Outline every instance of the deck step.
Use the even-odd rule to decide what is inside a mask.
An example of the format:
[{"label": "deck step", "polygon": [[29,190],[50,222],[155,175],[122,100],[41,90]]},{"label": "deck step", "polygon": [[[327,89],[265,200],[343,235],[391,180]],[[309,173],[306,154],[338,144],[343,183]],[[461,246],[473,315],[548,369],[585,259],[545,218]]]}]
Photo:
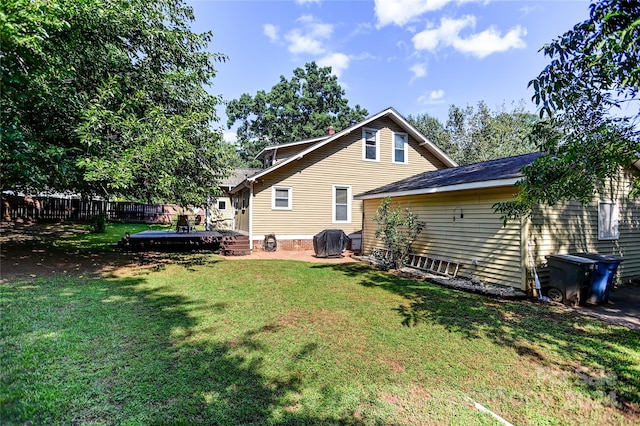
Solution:
[{"label": "deck step", "polygon": [[247,255],[251,254],[249,236],[226,236],[222,238],[221,245],[221,253],[226,256],[240,256]]}]

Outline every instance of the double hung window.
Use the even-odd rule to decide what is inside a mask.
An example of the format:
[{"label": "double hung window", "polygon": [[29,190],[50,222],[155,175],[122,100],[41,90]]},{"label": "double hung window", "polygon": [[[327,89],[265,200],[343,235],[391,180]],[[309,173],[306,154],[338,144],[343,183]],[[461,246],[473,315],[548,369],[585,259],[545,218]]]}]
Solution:
[{"label": "double hung window", "polygon": [[404,133],[393,133],[393,163],[400,163],[404,164],[408,163],[408,135]]},{"label": "double hung window", "polygon": [[272,209],[277,210],[292,210],[292,187],[272,187]]},{"label": "double hung window", "polygon": [[333,207],[332,211],[333,223],[351,223],[351,200],[352,196],[351,186],[345,185],[333,185],[333,190],[332,203]]},{"label": "double hung window", "polygon": [[363,128],[363,160],[372,161],[379,161],[379,145],[380,145],[379,141],[378,130],[374,129]]}]

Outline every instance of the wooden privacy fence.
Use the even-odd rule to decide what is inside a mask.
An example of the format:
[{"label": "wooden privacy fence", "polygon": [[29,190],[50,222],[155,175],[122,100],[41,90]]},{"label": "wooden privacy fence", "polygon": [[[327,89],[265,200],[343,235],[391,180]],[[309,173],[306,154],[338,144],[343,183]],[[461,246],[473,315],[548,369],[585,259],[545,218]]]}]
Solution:
[{"label": "wooden privacy fence", "polygon": [[26,197],[2,195],[2,221],[25,221],[46,222],[69,221],[91,221],[102,213],[106,213],[109,221],[156,223],[171,223],[180,212],[179,206],[171,204],[148,204],[132,202],[123,202],[99,200],[85,200],[77,198],[43,197]]}]

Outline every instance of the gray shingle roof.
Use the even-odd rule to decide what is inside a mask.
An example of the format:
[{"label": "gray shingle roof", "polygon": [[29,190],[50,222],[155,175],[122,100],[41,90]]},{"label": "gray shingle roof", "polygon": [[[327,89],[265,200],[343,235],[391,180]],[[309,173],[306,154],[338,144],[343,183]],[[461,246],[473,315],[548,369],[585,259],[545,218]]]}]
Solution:
[{"label": "gray shingle roof", "polygon": [[261,171],[261,168],[236,168],[231,174],[231,175],[221,181],[220,185],[224,187],[232,188],[243,182],[246,178],[251,176]]},{"label": "gray shingle roof", "polygon": [[431,189],[471,183],[484,182],[522,177],[521,168],[532,163],[542,153],[530,153],[517,156],[493,160],[456,167],[426,172],[359,194],[355,197],[363,197],[380,194]]}]

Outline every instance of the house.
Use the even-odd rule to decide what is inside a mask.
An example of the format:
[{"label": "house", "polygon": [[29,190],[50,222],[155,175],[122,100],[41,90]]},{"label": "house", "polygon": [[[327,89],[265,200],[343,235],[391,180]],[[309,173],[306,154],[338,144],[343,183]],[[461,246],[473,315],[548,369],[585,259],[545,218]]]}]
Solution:
[{"label": "house", "polygon": [[504,225],[500,214],[494,211],[495,203],[512,200],[518,189],[516,183],[522,176],[521,167],[532,163],[541,153],[534,153],[423,173],[356,195],[355,199],[364,202],[363,249],[366,254],[375,248],[384,248],[374,235],[377,225],[372,219],[383,198],[391,197],[392,205],[408,206],[427,226],[413,246],[413,252],[420,255],[444,259],[464,265],[458,274],[486,282],[511,286],[527,291],[532,290],[532,277],[528,254],[530,249],[538,267],[546,263],[546,255],[579,252],[591,252],[621,256],[625,259],[618,269],[618,279],[629,282],[640,277],[640,200],[631,200],[626,195],[632,178],[638,175],[640,167],[622,168],[619,178],[609,183],[605,193],[609,196],[600,198],[585,206],[575,202],[567,202],[552,207],[540,206],[535,208],[530,218],[512,221]]},{"label": "house", "polygon": [[234,223],[235,213],[232,202],[231,195],[231,190],[245,180],[249,176],[251,176],[262,170],[258,168],[237,168],[227,177],[221,181],[219,187],[221,194],[216,196],[212,205],[209,219],[215,229],[234,229]]},{"label": "house", "polygon": [[389,108],[338,132],[330,126],[323,136],[301,141],[280,144],[267,147],[256,157],[263,162],[264,168],[243,180],[230,191],[234,208],[234,229],[249,236],[252,249],[262,249],[265,236],[275,236],[279,249],[313,249],[313,236],[325,229],[341,229],[349,235],[362,230],[362,202],[353,199],[353,195],[429,170],[437,170],[456,166],[455,162],[422,134],[393,108]]}]

